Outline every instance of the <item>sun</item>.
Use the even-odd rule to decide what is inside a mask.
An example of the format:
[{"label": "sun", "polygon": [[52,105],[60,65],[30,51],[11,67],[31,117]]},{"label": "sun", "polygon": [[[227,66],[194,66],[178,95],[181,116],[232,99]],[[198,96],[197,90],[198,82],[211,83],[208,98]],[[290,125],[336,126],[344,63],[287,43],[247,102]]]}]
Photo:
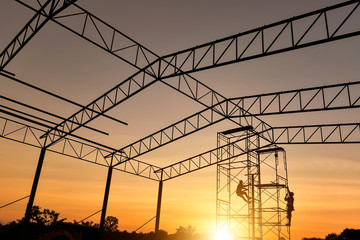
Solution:
[{"label": "sun", "polygon": [[231,232],[227,230],[223,229],[218,229],[220,230],[217,230],[214,234],[213,240],[233,240],[233,238]]}]

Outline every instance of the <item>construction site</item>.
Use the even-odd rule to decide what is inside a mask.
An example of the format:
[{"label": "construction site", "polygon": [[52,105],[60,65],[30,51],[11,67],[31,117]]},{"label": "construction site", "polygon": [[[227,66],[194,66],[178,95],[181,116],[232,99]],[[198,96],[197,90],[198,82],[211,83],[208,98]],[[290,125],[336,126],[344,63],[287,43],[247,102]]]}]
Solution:
[{"label": "construction site", "polygon": [[[70,221],[88,220],[96,223],[101,233],[107,216],[117,216],[121,230],[154,232],[155,240],[160,240],[159,230],[174,231],[177,226],[193,225],[201,232],[214,232],[214,240],[296,240],[308,229],[310,234],[320,234],[331,227],[340,226],[336,218],[343,215],[343,227],[358,227],[360,212],[354,206],[360,193],[356,190],[359,183],[360,95],[359,66],[360,0],[292,3],[266,3],[262,1],[244,4],[205,3],[139,3],[85,0],[6,0],[1,6],[0,71],[0,161],[1,177],[0,218],[1,224],[19,219],[27,226],[31,220],[33,206],[56,209]],[[28,228],[24,227],[20,238],[26,239]]]}]

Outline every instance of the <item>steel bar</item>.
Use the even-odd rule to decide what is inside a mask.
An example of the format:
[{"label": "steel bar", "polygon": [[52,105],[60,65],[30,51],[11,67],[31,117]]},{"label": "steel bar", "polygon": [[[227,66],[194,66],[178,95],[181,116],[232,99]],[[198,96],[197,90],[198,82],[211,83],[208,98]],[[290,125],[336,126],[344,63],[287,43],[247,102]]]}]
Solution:
[{"label": "steel bar", "polygon": [[40,176],[45,155],[46,151],[46,148],[42,148],[40,154],[37,166],[36,171],[34,178],[30,195],[26,210],[24,220],[25,224],[29,222],[31,218],[31,213],[35,197],[38,183],[39,181]]},{"label": "steel bar", "polygon": [[[9,101],[18,105],[23,106],[29,109],[35,110],[35,111],[43,113],[56,118],[63,120],[65,120],[65,118],[61,116],[43,110],[27,104],[17,101],[13,99],[8,98],[0,95],[0,99],[1,98],[5,100]],[[89,129],[100,133],[105,135],[109,135],[109,134],[105,132],[88,126],[84,126],[84,127]],[[52,122],[50,123],[54,124],[56,123]],[[44,120],[48,122],[50,121],[46,120]]]},{"label": "steel bar", "polygon": [[133,231],[136,232],[142,228],[143,227],[157,217],[155,216],[149,220],[135,230]]},{"label": "steel bar", "polygon": [[161,180],[159,182],[158,196],[157,205],[156,215],[155,232],[155,240],[160,240],[159,230],[160,222],[161,207],[162,195],[163,187],[163,183],[162,176],[163,178],[163,173],[161,170]]},{"label": "steel bar", "polygon": [[100,224],[100,230],[102,231],[104,230],[104,226],[106,215],[108,201],[110,189],[112,175],[113,169],[113,168],[111,163],[110,166],[108,168],[108,172],[106,184],[104,196],[102,209],[101,213]]},{"label": "steel bar", "polygon": [[[9,76],[5,74],[0,73],[0,75],[6,77],[11,80],[26,86],[34,89],[41,92],[69,103],[79,107],[83,109],[85,111],[93,111],[97,113],[96,109],[86,109],[86,107],[80,104],[69,99],[63,97],[59,95],[38,87],[34,85],[27,83],[13,76]],[[122,121],[107,115],[100,113],[100,114],[109,119],[125,125],[129,125],[126,122]]]},{"label": "steel bar", "polygon": [[20,201],[25,199],[31,196],[29,195],[27,196],[26,196],[11,202],[4,205],[0,206],[0,209],[13,204]]}]

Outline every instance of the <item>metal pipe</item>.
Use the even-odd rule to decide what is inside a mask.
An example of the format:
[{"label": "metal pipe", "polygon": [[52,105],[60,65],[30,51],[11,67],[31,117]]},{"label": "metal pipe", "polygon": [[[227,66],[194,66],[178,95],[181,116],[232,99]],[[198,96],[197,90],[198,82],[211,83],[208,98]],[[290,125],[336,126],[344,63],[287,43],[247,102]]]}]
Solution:
[{"label": "metal pipe", "polygon": [[95,109],[90,109],[86,106],[84,106],[78,103],[68,99],[61,96],[48,91],[33,85],[25,82],[19,79],[12,76],[7,75],[0,72],[0,75],[19,83],[34,89],[49,95],[64,101],[79,107],[91,111],[95,112],[109,119],[125,125],[129,125],[125,122],[112,117],[100,112],[100,113],[94,110]]},{"label": "metal pipe", "polygon": [[[6,100],[17,104],[40,112],[51,116],[54,117],[58,118],[62,120],[66,120],[67,119],[63,117],[49,112],[43,110],[32,106],[15,100],[13,99],[8,98],[4,96],[0,96],[0,98],[4,99]],[[100,133],[105,135],[109,135],[109,133],[87,126],[84,126],[84,127],[89,129]],[[58,124],[56,123],[51,123],[56,125]],[[76,122],[72,122],[75,124],[76,124]]]},{"label": "metal pipe", "polygon": [[108,172],[106,185],[104,197],[102,210],[101,214],[100,225],[100,229],[101,231],[104,230],[104,226],[106,214],[107,207],[109,194],[111,182],[113,167],[114,166],[110,166],[108,169]]},{"label": "metal pipe", "polygon": [[45,155],[46,150],[47,149],[43,147],[41,150],[39,159],[35,175],[32,187],[28,204],[26,209],[24,221],[26,225],[30,220],[31,218],[31,211],[33,206],[34,200],[36,193],[37,187],[39,180],[42,167]]},{"label": "metal pipe", "polygon": [[251,182],[252,192],[251,190],[252,196],[252,224],[253,222],[252,227],[252,235],[254,240],[255,240],[255,198],[254,200],[255,195],[254,190],[255,185],[254,183],[255,179],[254,178],[254,174],[251,174]]},{"label": "metal pipe", "polygon": [[163,170],[161,173],[161,180],[159,182],[158,198],[157,205],[156,217],[155,230],[155,240],[159,240],[160,236],[159,235],[159,225],[160,221],[161,205],[162,198],[163,182],[162,177],[163,179]]}]

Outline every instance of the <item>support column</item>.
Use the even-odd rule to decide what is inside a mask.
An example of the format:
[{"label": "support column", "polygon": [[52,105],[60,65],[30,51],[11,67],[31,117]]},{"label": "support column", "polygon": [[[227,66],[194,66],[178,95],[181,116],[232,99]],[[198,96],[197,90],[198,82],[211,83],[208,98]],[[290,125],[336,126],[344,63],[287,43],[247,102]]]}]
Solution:
[{"label": "support column", "polygon": [[111,166],[108,168],[108,172],[106,185],[104,197],[102,210],[101,214],[100,225],[100,230],[102,231],[104,229],[104,225],[106,214],[107,207],[109,194],[110,187],[112,174],[113,168],[113,166]]},{"label": "support column", "polygon": [[255,185],[254,183],[255,179],[254,178],[254,174],[251,174],[251,185],[252,189],[251,193],[252,199],[252,224],[253,222],[252,227],[252,235],[254,240],[256,239],[255,234],[256,234],[255,229],[255,223],[256,225],[255,220],[255,193],[254,189]]},{"label": "support column", "polygon": [[159,183],[158,197],[157,206],[156,216],[155,231],[155,240],[159,240],[159,228],[160,218],[161,206],[162,196],[163,182],[162,177],[163,179],[163,171],[161,171],[161,179]]},{"label": "support column", "polygon": [[26,210],[25,215],[24,222],[27,223],[30,221],[31,216],[31,212],[33,205],[39,180],[40,175],[42,168],[43,163],[45,155],[46,149],[44,146],[41,150],[41,151],[37,167],[33,182],[33,183],[29,199]]}]

